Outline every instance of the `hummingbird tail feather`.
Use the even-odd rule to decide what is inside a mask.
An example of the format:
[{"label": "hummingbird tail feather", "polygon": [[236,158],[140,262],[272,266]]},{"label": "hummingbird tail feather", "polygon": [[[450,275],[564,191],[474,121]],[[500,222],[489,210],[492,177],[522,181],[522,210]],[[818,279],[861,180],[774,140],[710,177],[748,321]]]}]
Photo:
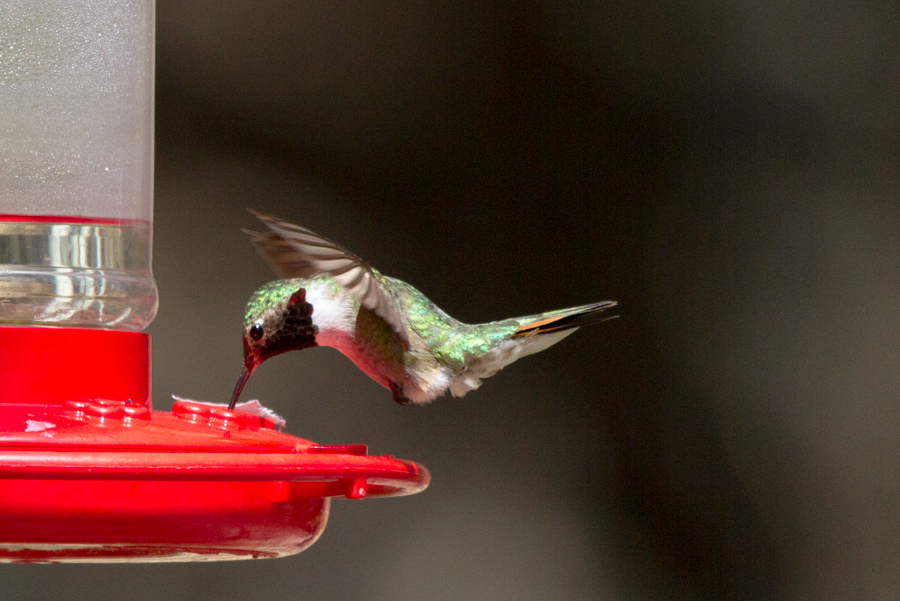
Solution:
[{"label": "hummingbird tail feather", "polygon": [[518,327],[516,331],[512,334],[511,338],[517,338],[562,331],[576,328],[598,322],[610,318],[600,315],[603,311],[616,305],[616,301],[604,301],[587,305],[556,311],[538,316],[532,321],[527,321]]},{"label": "hummingbird tail feather", "polygon": [[581,326],[602,321],[601,312],[615,305],[615,301],[605,301],[591,304],[517,319],[513,322],[519,324],[515,331],[480,357],[471,359],[463,372],[456,375],[450,381],[450,391],[455,396],[462,396],[467,392],[479,387],[482,379],[493,375],[511,363],[525,356],[539,352],[557,343]]}]

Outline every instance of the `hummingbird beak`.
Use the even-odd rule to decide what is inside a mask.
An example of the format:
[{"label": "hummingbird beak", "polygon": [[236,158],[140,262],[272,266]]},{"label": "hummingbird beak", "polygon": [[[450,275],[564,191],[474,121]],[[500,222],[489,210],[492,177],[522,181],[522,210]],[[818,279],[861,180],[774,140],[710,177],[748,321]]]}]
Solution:
[{"label": "hummingbird beak", "polygon": [[261,362],[258,352],[251,352],[249,346],[245,342],[245,358],[240,375],[236,383],[228,408],[229,410],[233,410],[247,381]]},{"label": "hummingbird beak", "polygon": [[245,364],[242,368],[240,375],[234,389],[228,408],[230,410],[234,410],[236,403],[239,398],[243,388],[252,373],[252,369],[248,369]]}]

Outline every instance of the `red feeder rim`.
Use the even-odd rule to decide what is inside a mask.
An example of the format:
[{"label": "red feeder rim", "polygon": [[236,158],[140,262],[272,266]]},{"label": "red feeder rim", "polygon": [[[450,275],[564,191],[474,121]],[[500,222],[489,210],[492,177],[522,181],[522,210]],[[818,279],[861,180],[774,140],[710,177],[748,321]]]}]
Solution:
[{"label": "red feeder rim", "polygon": [[170,412],[151,411],[149,391],[149,337],[143,334],[81,329],[0,327],[0,561],[29,562],[88,561],[179,561],[234,559],[282,556],[300,552],[312,544],[324,529],[333,496],[354,499],[414,494],[427,488],[431,476],[422,465],[388,456],[368,456],[365,445],[320,445],[276,431],[273,422],[245,412],[191,402],[177,401]]}]

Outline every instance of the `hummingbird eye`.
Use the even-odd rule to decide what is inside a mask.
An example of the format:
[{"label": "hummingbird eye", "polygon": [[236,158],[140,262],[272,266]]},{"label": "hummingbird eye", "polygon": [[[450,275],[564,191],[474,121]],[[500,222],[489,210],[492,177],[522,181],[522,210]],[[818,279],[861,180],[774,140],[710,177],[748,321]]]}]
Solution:
[{"label": "hummingbird eye", "polygon": [[250,328],[249,333],[250,338],[255,341],[259,341],[263,337],[264,333],[264,329],[261,323],[256,323]]}]

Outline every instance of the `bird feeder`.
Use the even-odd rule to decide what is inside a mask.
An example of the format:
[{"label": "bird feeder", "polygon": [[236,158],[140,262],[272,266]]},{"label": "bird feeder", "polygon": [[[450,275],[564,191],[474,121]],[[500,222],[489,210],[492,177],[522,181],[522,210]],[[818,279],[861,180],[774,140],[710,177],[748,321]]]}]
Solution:
[{"label": "bird feeder", "polygon": [[266,417],[205,404],[179,400],[170,411],[153,411],[150,384],[150,336],[141,332],[156,315],[157,292],[151,269],[154,0],[6,0],[0,28],[0,561],[25,562],[96,561],[181,561],[275,557],[301,552],[315,541],[326,525],[331,499],[406,495],[424,490],[430,479],[425,467],[388,456],[369,456],[364,445],[321,445],[283,433]]}]

